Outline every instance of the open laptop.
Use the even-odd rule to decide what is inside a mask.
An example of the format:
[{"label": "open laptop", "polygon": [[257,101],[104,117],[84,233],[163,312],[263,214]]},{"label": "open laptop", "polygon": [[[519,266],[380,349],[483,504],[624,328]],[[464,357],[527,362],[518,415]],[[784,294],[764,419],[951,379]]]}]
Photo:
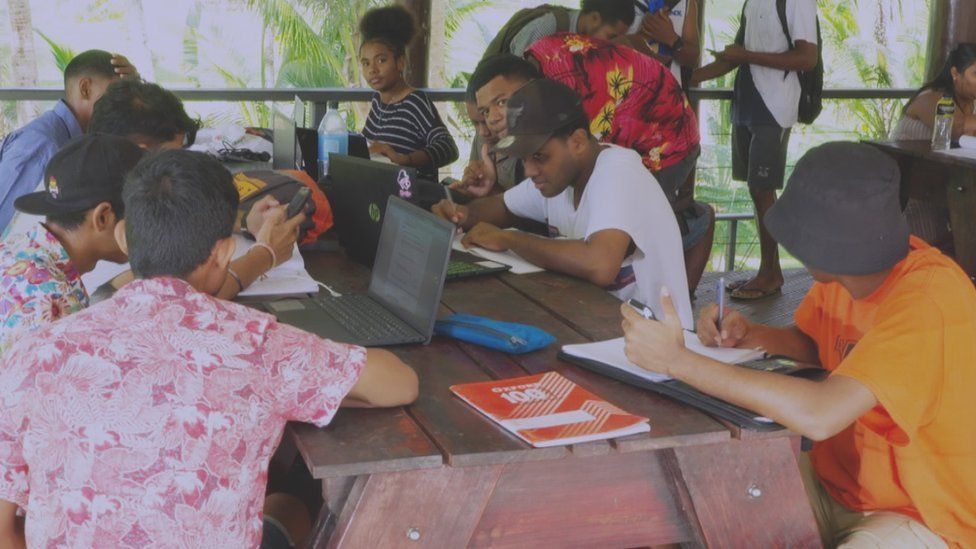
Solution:
[{"label": "open laptop", "polygon": [[306,299],[262,302],[262,307],[283,322],[335,341],[371,346],[380,346],[430,342],[442,291],[454,230],[452,224],[397,197],[389,196],[385,207],[386,213],[367,294],[350,294],[334,297],[325,294]]},{"label": "open laptop", "polygon": [[[440,184],[418,179],[416,170],[391,164],[333,154],[330,158],[330,180],[325,191],[332,207],[335,228],[340,244],[350,258],[366,265],[372,265],[377,253],[380,229],[388,196],[397,196],[424,205],[437,202],[444,197],[444,188]],[[484,260],[472,255],[455,252],[448,267],[447,279],[451,280],[506,271],[510,269],[509,265]]]}]

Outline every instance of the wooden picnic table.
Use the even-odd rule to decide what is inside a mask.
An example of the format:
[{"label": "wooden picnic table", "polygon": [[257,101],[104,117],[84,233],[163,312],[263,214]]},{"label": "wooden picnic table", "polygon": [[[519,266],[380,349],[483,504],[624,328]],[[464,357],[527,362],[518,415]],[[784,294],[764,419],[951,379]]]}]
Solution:
[{"label": "wooden picnic table", "polygon": [[950,155],[933,151],[929,140],[902,140],[898,141],[867,141],[897,159],[901,172],[901,185],[903,204],[908,197],[948,206],[953,239],[955,259],[971,278],[976,277],[976,158]]},{"label": "wooden picnic table", "polygon": [[[411,407],[392,409],[342,409],[327,428],[292,423],[287,431],[314,478],[321,479],[324,501],[311,545],[317,547],[359,547],[572,546],[629,547],[678,542],[711,547],[820,547],[816,527],[797,468],[798,437],[786,431],[760,435],[731,428],[692,408],[557,360],[558,345],[620,337],[619,301],[589,284],[553,273],[478,277],[446,283],[442,301],[443,312],[457,311],[535,325],[555,335],[559,342],[549,348],[517,357],[436,336],[427,346],[404,346],[391,349],[418,372],[421,396]],[[543,449],[529,447],[449,393],[450,385],[533,374],[554,370],[630,412],[650,418],[651,432],[619,439]],[[365,291],[369,271],[338,253],[315,252],[304,255],[310,274],[339,291]]]}]

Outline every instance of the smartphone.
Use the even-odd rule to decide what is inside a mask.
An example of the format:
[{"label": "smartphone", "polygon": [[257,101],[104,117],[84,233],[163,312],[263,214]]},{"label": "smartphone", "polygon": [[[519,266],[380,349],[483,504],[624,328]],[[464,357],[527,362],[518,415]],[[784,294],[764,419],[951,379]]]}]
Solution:
[{"label": "smartphone", "polygon": [[298,190],[289,203],[286,212],[286,218],[289,219],[297,215],[303,211],[310,198],[311,191],[308,187],[303,187]]},{"label": "smartphone", "polygon": [[635,299],[628,300],[628,305],[634,309],[643,316],[647,319],[656,319],[655,315],[651,309],[641,302]]}]

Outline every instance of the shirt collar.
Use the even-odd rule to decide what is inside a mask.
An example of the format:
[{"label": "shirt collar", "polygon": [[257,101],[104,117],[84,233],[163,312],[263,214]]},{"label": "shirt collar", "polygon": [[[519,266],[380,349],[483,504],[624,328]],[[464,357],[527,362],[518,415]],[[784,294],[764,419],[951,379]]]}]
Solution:
[{"label": "shirt collar", "polygon": [[158,297],[173,297],[180,299],[191,296],[196,294],[203,295],[190,285],[187,281],[173,277],[158,277],[146,279],[136,279],[122,287],[115,295],[123,297],[133,295],[148,295]]},{"label": "shirt collar", "polygon": [[67,251],[55,235],[48,230],[42,223],[37,223],[28,233],[28,238],[30,242],[40,250],[46,253],[51,257],[58,269],[62,271],[69,282],[80,281],[80,276]]},{"label": "shirt collar", "polygon": [[64,100],[59,100],[53,109],[54,113],[63,121],[69,133],[69,139],[77,137],[83,134],[83,131],[74,114]]}]

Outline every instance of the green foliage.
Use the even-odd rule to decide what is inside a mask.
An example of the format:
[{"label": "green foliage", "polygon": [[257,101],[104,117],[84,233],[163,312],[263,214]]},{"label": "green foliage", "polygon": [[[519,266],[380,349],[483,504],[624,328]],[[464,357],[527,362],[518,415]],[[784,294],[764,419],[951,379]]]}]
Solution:
[{"label": "green foliage", "polygon": [[33,30],[48,44],[56,66],[59,71],[63,73],[69,62],[74,58],[76,54],[71,48],[59,44],[49,37],[37,29]]}]

